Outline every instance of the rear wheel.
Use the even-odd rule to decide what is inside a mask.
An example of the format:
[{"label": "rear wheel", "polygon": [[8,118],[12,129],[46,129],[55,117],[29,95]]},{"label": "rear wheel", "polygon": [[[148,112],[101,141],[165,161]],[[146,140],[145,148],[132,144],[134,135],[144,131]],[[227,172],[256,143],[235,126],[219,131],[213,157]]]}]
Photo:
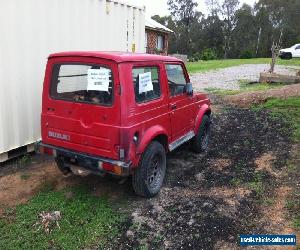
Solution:
[{"label": "rear wheel", "polygon": [[70,176],[72,173],[71,169],[66,166],[64,160],[60,158],[56,157],[58,158],[55,158],[56,163],[58,168],[63,174],[66,177]]},{"label": "rear wheel", "polygon": [[206,152],[208,149],[210,134],[210,119],[208,115],[204,115],[200,126],[198,132],[194,138],[193,137],[192,145],[192,149],[197,153]]},{"label": "rear wheel", "polygon": [[132,181],[133,188],[137,195],[149,198],[155,196],[160,190],[162,186],[164,179],[166,171],[166,153],[164,148],[159,142],[155,141],[149,145],[143,154],[140,163],[138,167],[133,174]]},{"label": "rear wheel", "polygon": [[285,59],[288,60],[292,59],[292,54],[290,53],[283,53],[280,57],[281,59]]}]

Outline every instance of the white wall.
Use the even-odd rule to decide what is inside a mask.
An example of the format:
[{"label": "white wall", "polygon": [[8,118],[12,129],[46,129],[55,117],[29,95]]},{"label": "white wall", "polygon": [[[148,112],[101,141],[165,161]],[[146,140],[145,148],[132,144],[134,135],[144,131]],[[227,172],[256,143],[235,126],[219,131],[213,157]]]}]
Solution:
[{"label": "white wall", "polygon": [[[0,0],[0,7],[0,137],[0,153],[31,143],[40,139],[40,121],[42,86],[47,56],[53,52],[77,50],[100,50],[131,51],[132,44],[136,44],[136,52],[144,52],[145,26],[144,10],[140,8],[134,8],[124,4],[102,0]],[[127,26],[129,33],[127,38]]]}]

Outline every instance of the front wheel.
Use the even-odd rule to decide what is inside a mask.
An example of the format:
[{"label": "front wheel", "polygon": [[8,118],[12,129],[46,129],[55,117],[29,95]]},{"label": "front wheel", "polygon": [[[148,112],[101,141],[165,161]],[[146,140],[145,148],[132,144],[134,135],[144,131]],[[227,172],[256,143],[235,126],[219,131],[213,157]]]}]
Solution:
[{"label": "front wheel", "polygon": [[166,153],[164,148],[158,141],[153,141],[147,148],[143,154],[140,163],[138,167],[133,174],[132,181],[133,188],[136,194],[144,197],[149,198],[155,196],[160,190],[162,186],[164,179],[166,171]]},{"label": "front wheel", "polygon": [[194,138],[193,139],[192,144],[192,148],[196,153],[207,152],[209,143],[210,131],[211,130],[210,126],[211,124],[210,119],[208,115],[204,115],[200,126],[198,132]]}]

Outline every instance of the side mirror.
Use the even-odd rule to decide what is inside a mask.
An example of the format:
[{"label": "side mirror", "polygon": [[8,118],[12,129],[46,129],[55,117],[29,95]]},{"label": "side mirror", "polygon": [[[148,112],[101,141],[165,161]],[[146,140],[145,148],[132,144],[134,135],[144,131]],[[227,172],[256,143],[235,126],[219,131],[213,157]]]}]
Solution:
[{"label": "side mirror", "polygon": [[192,83],[187,83],[186,88],[186,92],[188,96],[193,96],[193,88]]}]

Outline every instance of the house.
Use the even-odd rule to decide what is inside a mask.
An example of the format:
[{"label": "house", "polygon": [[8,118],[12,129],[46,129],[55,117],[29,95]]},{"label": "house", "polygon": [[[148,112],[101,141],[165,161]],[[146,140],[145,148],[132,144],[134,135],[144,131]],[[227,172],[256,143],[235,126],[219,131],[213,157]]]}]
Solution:
[{"label": "house", "polygon": [[152,54],[156,54],[167,55],[168,53],[168,42],[169,34],[174,32],[173,31],[152,19],[146,17],[145,24],[145,41],[146,53]]}]

